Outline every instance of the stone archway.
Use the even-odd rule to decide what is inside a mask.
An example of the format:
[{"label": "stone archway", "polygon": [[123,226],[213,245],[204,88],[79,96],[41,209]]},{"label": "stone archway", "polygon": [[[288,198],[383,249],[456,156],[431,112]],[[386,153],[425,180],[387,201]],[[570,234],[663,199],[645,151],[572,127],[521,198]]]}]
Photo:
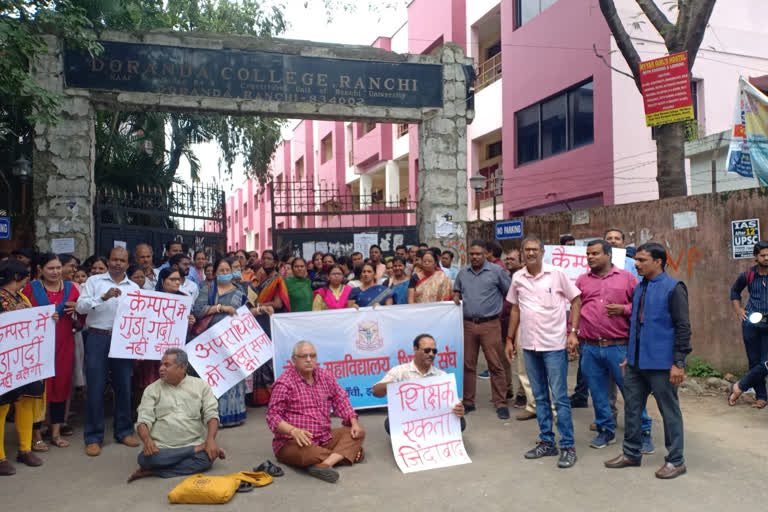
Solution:
[{"label": "stone archway", "polygon": [[50,250],[50,238],[74,237],[77,256],[83,257],[94,252],[94,180],[95,144],[94,119],[96,106],[122,110],[182,111],[320,119],[419,123],[419,153],[417,221],[420,239],[433,246],[451,249],[463,256],[467,206],[466,183],[466,127],[474,112],[467,110],[472,62],[458,45],[449,42],[432,55],[399,54],[375,48],[215,34],[160,32],[137,34],[106,32],[101,37],[106,53],[96,58],[65,49],[59,39],[47,37],[49,53],[39,59],[34,70],[43,86],[64,94],[61,118],[57,126],[36,125],[33,164],[36,239],[41,250]]}]

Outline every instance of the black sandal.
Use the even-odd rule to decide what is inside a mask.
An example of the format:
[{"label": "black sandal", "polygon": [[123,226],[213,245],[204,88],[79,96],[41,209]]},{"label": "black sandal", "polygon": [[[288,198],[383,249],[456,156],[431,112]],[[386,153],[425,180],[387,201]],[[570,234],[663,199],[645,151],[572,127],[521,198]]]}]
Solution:
[{"label": "black sandal", "polygon": [[254,471],[259,472],[264,472],[268,474],[273,477],[279,477],[284,475],[284,472],[282,468],[274,464],[269,460],[268,460],[261,464],[257,467],[253,468]]},{"label": "black sandal", "polygon": [[253,491],[254,487],[253,484],[249,482],[243,481],[241,481],[238,488],[235,492],[243,492],[241,493]]}]

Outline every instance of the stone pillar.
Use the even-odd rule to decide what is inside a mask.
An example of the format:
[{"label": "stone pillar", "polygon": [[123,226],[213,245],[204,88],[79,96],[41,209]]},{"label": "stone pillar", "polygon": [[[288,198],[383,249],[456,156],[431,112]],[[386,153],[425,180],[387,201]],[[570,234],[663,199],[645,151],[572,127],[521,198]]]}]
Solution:
[{"label": "stone pillar", "polygon": [[442,47],[440,56],[443,67],[443,95],[444,105],[442,109],[425,111],[419,130],[419,157],[417,222],[420,240],[430,245],[454,251],[458,265],[467,264],[466,235],[467,207],[467,121],[472,119],[474,113],[466,109],[466,81],[463,65],[472,65],[472,59],[465,57],[462,48],[454,43],[447,43]]},{"label": "stone pillar", "polygon": [[371,176],[367,174],[361,174],[359,181],[359,189],[360,209],[364,209],[368,208],[371,204],[372,180]]},{"label": "stone pillar", "polygon": [[397,162],[390,160],[386,162],[385,171],[385,200],[390,205],[399,203],[400,199],[400,168]]},{"label": "stone pillar", "polygon": [[[33,203],[35,210],[35,234],[37,245],[41,251],[50,250],[52,238],[73,238],[75,243],[75,256],[83,259],[94,252],[95,229],[93,212],[94,198],[95,126],[95,114],[87,92],[69,91],[63,97],[59,122],[55,125],[36,124],[33,153]],[[43,87],[58,93],[63,93],[63,76],[62,43],[54,37],[46,36],[49,54],[41,56],[34,66],[35,75]]]}]

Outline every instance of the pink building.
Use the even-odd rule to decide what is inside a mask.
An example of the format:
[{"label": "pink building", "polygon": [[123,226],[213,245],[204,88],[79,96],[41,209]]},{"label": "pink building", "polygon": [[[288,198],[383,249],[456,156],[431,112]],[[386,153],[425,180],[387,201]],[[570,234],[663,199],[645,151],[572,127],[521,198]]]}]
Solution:
[{"label": "pink building", "polygon": [[[645,126],[642,98],[631,79],[612,69],[628,70],[595,0],[413,0],[408,6],[406,23],[392,36],[376,38],[374,46],[401,53],[429,53],[446,42],[458,43],[475,60],[478,77],[473,100],[475,119],[468,127],[468,175],[481,174],[487,178],[485,189],[478,195],[469,190],[468,219],[476,219],[479,198],[481,220],[497,220],[538,213],[657,199],[655,148],[652,130]],[[361,210],[417,200],[418,125],[303,121],[297,124],[291,140],[282,142],[272,159],[272,177],[277,191],[282,183],[304,181],[316,194],[290,199],[317,209],[328,208],[316,191],[330,189],[342,194],[369,198],[357,205]],[[763,74],[768,65],[763,49],[768,41],[768,32],[760,22],[761,0],[746,0],[716,6],[691,75],[699,138],[729,130],[738,76]],[[227,199],[228,247],[262,250],[272,245],[271,204],[255,184],[249,181]],[[644,61],[667,54],[662,42],[647,21],[630,32]],[[616,0],[617,9],[628,27],[640,12],[634,0]],[[383,222],[380,215],[358,215],[343,227],[373,227]],[[323,227],[310,217],[276,229]],[[696,183],[702,176],[689,177],[689,191],[707,191]],[[752,186],[750,181],[733,177],[732,186]],[[413,214],[401,219],[403,224],[414,224]]]}]

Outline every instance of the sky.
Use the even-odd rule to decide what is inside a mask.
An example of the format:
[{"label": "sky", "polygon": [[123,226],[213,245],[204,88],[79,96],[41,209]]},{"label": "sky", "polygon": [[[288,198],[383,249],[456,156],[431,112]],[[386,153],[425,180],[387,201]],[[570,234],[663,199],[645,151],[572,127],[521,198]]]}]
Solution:
[{"label": "sky", "polygon": [[[344,44],[371,45],[378,36],[391,36],[407,19],[405,1],[395,2],[398,6],[389,10],[372,11],[368,6],[374,2],[380,4],[377,0],[357,0],[359,6],[355,12],[336,11],[332,13],[332,23],[327,22],[327,13],[324,0],[281,0],[285,7],[285,15],[289,25],[287,32],[280,37]],[[234,191],[246,181],[242,164],[238,163],[235,167],[232,178],[227,177],[224,165],[219,168],[220,152],[214,143],[193,145],[195,153],[201,161],[201,181],[206,184],[217,180],[227,193]],[[177,175],[185,182],[190,182],[188,162],[182,162]],[[288,139],[297,120],[287,122],[282,135]]]}]

